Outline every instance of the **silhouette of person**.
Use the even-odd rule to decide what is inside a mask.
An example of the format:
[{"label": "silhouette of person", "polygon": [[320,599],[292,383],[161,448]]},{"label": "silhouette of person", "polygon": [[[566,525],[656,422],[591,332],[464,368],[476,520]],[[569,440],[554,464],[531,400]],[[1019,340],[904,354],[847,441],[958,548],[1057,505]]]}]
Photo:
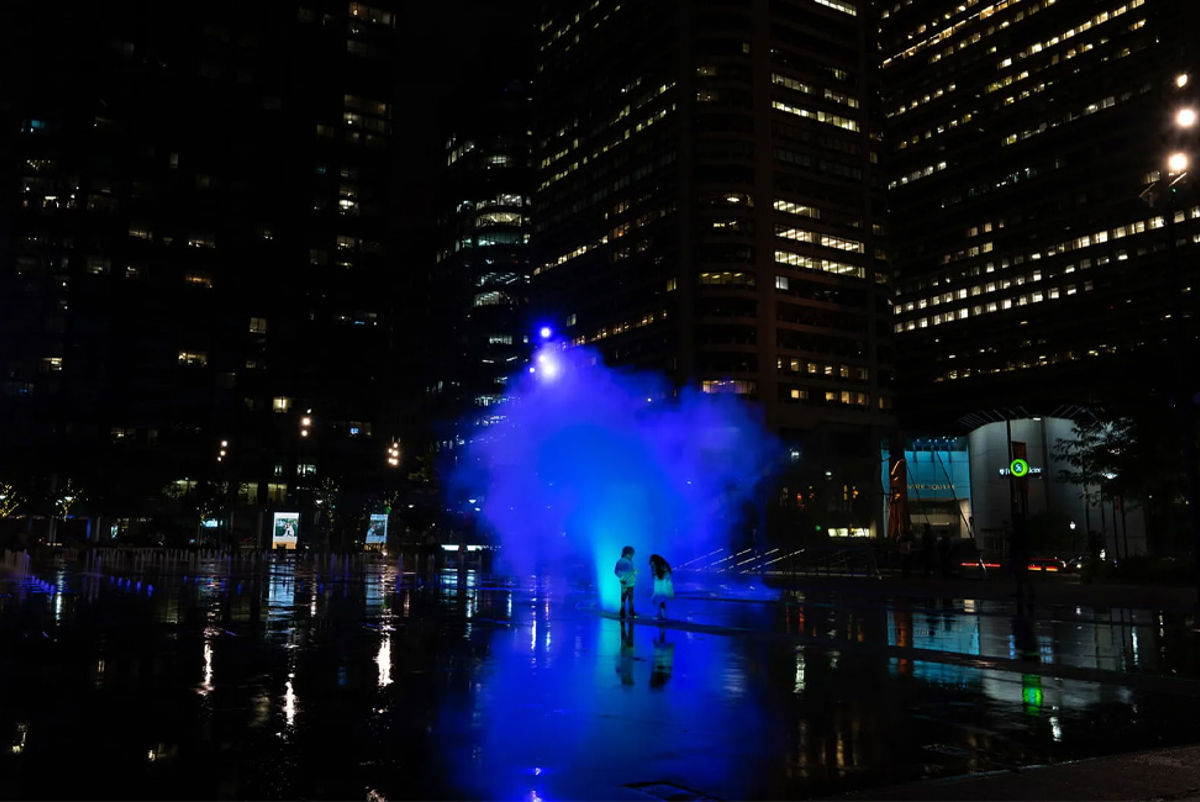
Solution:
[{"label": "silhouette of person", "polygon": [[948,578],[950,571],[951,543],[947,533],[943,531],[937,540],[937,552],[939,569],[939,573],[942,578]]},{"label": "silhouette of person", "polygon": [[910,530],[906,530],[901,536],[898,544],[901,562],[901,574],[903,578],[909,578],[911,571],[914,538]]},{"label": "silhouette of person", "polygon": [[932,576],[934,572],[934,568],[936,552],[936,542],[930,523],[924,523],[921,540],[924,575],[928,577]]}]

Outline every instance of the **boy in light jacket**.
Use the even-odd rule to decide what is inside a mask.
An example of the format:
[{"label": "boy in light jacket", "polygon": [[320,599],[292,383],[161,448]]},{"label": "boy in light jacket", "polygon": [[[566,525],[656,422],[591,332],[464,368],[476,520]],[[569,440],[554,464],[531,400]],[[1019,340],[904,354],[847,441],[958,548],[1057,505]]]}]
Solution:
[{"label": "boy in light jacket", "polygon": [[621,586],[621,601],[620,618],[626,618],[626,602],[628,602],[628,614],[631,619],[637,616],[634,610],[634,589],[636,581],[637,572],[633,562],[634,548],[630,546],[625,546],[622,551],[621,557],[616,564],[614,571],[615,575],[619,578]]}]

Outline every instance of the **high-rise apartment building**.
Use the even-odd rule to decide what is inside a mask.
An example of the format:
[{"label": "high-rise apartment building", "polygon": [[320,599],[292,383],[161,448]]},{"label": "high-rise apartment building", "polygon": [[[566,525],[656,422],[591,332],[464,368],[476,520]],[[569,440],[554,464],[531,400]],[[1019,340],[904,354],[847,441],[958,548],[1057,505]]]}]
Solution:
[{"label": "high-rise apartment building", "polygon": [[915,426],[944,427],[966,412],[1022,406],[1035,415],[1063,404],[1122,404],[1160,392],[1175,393],[1176,357],[1195,346],[1196,242],[1200,235],[1200,207],[1185,165],[1167,165],[1172,153],[1192,151],[1200,141],[1193,118],[1177,112],[1195,107],[1197,72],[1195,33],[1200,7],[1189,0],[910,0],[881,3],[879,21],[887,128],[891,250],[896,272],[895,328],[903,419]]},{"label": "high-rise apartment building", "polygon": [[[0,102],[0,303],[0,450],[3,470],[72,476],[86,487],[94,510],[113,516],[149,514],[145,499],[173,481],[185,492],[202,483],[222,487],[223,508],[305,507],[322,478],[356,484],[384,465],[395,422],[391,300],[399,238],[393,228],[395,189],[396,58],[403,36],[392,3],[309,0],[264,4],[75,4],[54,9],[24,0],[5,5],[0,21],[6,35]],[[243,514],[243,528],[259,519]]]},{"label": "high-rise apartment building", "polygon": [[562,325],[572,343],[598,348],[609,363],[667,372],[677,384],[740,395],[761,405],[768,425],[788,442],[795,461],[780,502],[801,520],[857,535],[869,532],[879,506],[878,440],[892,420],[891,283],[882,254],[882,187],[877,179],[878,126],[870,108],[875,75],[866,10],[851,0],[776,0],[631,3],[593,0],[542,5],[536,84],[539,112],[533,282],[535,302]]}]

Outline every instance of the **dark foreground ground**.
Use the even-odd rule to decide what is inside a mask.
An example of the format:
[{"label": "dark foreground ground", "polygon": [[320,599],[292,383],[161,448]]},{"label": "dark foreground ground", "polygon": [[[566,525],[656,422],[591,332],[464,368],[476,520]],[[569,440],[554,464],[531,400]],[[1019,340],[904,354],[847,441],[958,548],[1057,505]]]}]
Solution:
[{"label": "dark foreground ground", "polygon": [[1034,586],[1033,615],[1019,616],[1005,581],[823,579],[781,589],[747,577],[680,574],[667,625],[643,617],[630,626],[597,611],[592,590],[547,579],[514,583],[453,571],[421,579],[383,562],[355,568],[283,560],[256,571],[211,563],[127,576],[62,569],[0,584],[0,798],[366,799],[665,799],[832,798],[1128,799],[1183,798],[1200,787],[1200,749],[1174,749],[1200,742],[1200,650],[1189,590],[1083,586],[1066,577],[1045,577]]}]

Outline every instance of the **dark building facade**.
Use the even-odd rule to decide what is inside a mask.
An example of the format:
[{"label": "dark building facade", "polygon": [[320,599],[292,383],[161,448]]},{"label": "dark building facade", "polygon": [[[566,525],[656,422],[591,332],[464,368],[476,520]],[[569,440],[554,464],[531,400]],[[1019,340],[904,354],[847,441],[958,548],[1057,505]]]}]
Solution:
[{"label": "dark building facade", "polygon": [[531,340],[529,298],[532,173],[532,96],[528,80],[515,80],[478,99],[456,124],[445,145],[445,168],[439,186],[442,209],[439,228],[444,237],[434,270],[432,297],[441,310],[437,314],[439,354],[433,391],[438,403],[435,427],[439,448],[452,451],[467,441],[474,433],[498,421],[510,378],[527,364]]},{"label": "dark building facade", "polygon": [[895,319],[902,420],[915,428],[944,426],[975,410],[1022,407],[1038,415],[1066,404],[1122,406],[1176,391],[1179,356],[1195,347],[1196,241],[1200,234],[1200,201],[1183,166],[1168,167],[1170,153],[1194,151],[1197,128],[1176,122],[1177,111],[1195,104],[1197,5],[1186,0],[995,0],[924,0],[880,4],[880,34],[887,127],[891,249],[896,275]]},{"label": "dark building facade", "polygon": [[882,189],[876,177],[878,122],[872,111],[874,68],[868,46],[869,21],[857,4],[845,0],[627,3],[601,2],[545,3],[540,14],[536,94],[539,107],[533,281],[535,305],[560,323],[573,344],[597,347],[609,363],[666,372],[678,385],[738,394],[762,406],[767,424],[787,441],[795,462],[780,494],[781,532],[819,525],[864,535],[877,530],[879,439],[892,423],[891,281],[882,254]]},{"label": "dark building facade", "polygon": [[14,2],[0,13],[6,40],[0,102],[0,150],[7,155],[0,181],[0,447],[5,472],[45,473],[52,488],[69,476],[86,488],[92,515],[137,516],[167,483],[183,494],[214,496],[205,508],[227,528],[230,511],[242,509],[240,535],[254,539],[261,515],[273,508],[311,508],[318,483],[365,485],[387,467],[387,448],[399,432],[396,368],[389,351],[404,334],[393,314],[399,238],[393,226],[397,171],[395,58],[402,32],[392,3],[329,2],[76,4],[52,10],[39,3]]}]

